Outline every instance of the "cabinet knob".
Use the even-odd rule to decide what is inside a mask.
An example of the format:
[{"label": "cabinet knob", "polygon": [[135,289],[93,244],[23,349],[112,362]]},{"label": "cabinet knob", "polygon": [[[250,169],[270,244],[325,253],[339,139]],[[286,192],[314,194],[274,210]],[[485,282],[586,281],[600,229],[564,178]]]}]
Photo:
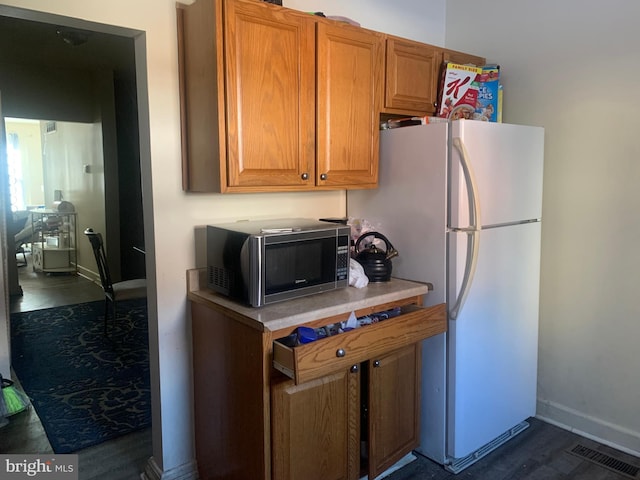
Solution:
[{"label": "cabinet knob", "polygon": [[302,173],[301,178],[304,180],[308,180],[309,176],[309,174],[305,172],[306,173]]},{"label": "cabinet knob", "polygon": [[341,348],[336,351],[336,356],[340,358],[345,356],[346,354],[345,350]]},{"label": "cabinet knob", "polygon": [[373,363],[374,368],[375,367],[379,367],[380,366],[380,362],[379,360],[375,360]]},{"label": "cabinet knob", "polygon": [[327,179],[327,175],[326,173],[322,173],[320,176],[320,179],[324,181],[325,180]]},{"label": "cabinet knob", "polygon": [[357,373],[359,369],[359,367],[356,363],[355,365],[351,366],[350,371],[352,373]]}]

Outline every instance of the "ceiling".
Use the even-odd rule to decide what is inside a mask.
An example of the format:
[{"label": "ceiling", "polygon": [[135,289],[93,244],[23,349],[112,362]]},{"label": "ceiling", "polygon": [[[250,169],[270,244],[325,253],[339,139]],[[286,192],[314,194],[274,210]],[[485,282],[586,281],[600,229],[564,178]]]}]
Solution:
[{"label": "ceiling", "polygon": [[[120,70],[134,68],[134,45],[132,37],[68,27],[70,22],[60,22],[63,24],[47,23],[8,16],[0,9],[0,63],[17,64],[34,64],[51,67],[94,70],[99,69]],[[50,16],[51,20],[56,21],[67,17]],[[95,25],[104,31],[109,26]],[[46,16],[40,15],[47,20]]]}]

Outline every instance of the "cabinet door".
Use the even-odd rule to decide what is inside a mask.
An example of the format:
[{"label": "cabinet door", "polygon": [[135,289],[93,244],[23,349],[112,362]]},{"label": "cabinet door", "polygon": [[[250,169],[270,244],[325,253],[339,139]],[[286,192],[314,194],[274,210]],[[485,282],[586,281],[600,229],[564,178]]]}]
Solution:
[{"label": "cabinet door", "polygon": [[[229,1],[224,3],[225,13],[225,62],[226,71],[227,179],[230,192],[236,187],[291,186],[297,189],[314,186],[315,144],[315,74],[314,20],[301,15],[290,14],[284,9],[263,3]],[[239,191],[251,191],[249,187]]]},{"label": "cabinet door", "polygon": [[433,46],[412,41],[393,38],[388,38],[386,42],[386,73],[385,108],[414,112],[422,112],[432,114],[435,110],[439,70],[442,62],[441,50]]},{"label": "cabinet door", "polygon": [[321,187],[370,188],[377,186],[378,176],[379,118],[382,102],[383,36],[377,32],[320,22],[317,26],[317,158],[316,184]]},{"label": "cabinet door", "polygon": [[421,343],[416,343],[369,361],[369,478],[374,478],[396,462],[418,445],[420,388],[419,380],[421,355]]},{"label": "cabinet door", "polygon": [[359,478],[359,398],[360,374],[357,366],[350,370],[345,370],[297,386],[290,379],[272,385],[272,478],[279,480],[349,480]]}]

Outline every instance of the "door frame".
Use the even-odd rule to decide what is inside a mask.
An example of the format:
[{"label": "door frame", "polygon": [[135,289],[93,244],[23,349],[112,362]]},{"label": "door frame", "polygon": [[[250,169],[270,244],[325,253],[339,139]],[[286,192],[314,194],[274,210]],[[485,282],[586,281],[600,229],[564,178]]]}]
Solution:
[{"label": "door frame", "polygon": [[[157,296],[156,290],[153,197],[151,170],[150,121],[149,112],[147,67],[146,36],[144,31],[87,21],[81,19],[14,7],[0,5],[0,16],[43,23],[58,27],[66,27],[126,37],[133,40],[136,87],[139,159],[139,165],[141,176],[143,227],[145,242],[145,267],[147,282],[149,304],[154,306]],[[0,372],[9,379],[10,376],[10,325],[9,294],[7,278],[7,224],[6,217],[8,186],[3,179],[0,183],[0,252],[2,256],[0,263],[0,341]],[[157,328],[157,308],[148,308],[151,394],[152,401],[159,399],[159,366]],[[0,151],[0,178],[6,178],[6,152],[4,126],[4,116],[0,110]],[[161,458],[161,440],[159,429],[153,429],[154,457]],[[159,408],[152,408],[152,424],[156,425],[160,423]]]},{"label": "door frame", "polygon": [[[0,339],[0,373],[5,378],[11,378],[10,372],[11,358],[10,323],[10,297],[8,276],[10,259],[8,253],[8,228],[6,211],[7,207],[8,184],[4,181],[8,178],[6,140],[6,136],[2,106],[2,93],[0,90],[0,233],[0,257],[2,260],[0,263],[0,288],[1,292],[0,299]],[[15,254],[12,258],[15,260]]]}]

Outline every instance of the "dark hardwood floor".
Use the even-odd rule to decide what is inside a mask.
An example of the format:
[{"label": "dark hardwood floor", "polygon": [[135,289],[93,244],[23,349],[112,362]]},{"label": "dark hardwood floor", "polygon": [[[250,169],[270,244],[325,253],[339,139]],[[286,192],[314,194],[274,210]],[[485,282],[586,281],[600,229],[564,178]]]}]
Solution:
[{"label": "dark hardwood floor", "polygon": [[[33,271],[30,253],[26,252],[27,265],[18,266],[19,282],[23,292],[23,296],[12,296],[10,303],[11,313],[37,310],[47,308],[74,304],[103,299],[103,293],[100,286],[78,275],[66,274],[50,274]],[[22,260],[22,254],[19,259]]]},{"label": "dark hardwood floor", "polygon": [[[79,480],[129,480],[138,478],[152,454],[151,429],[145,429],[77,452],[79,460]],[[24,295],[12,297],[10,304],[11,313],[36,310],[105,299],[100,286],[78,275],[60,274],[47,274],[33,271],[30,254],[26,252],[28,265],[19,267],[19,282]],[[0,453],[31,454],[40,454],[53,453],[51,447],[36,411],[32,408],[9,418],[9,424],[0,429]],[[18,378],[13,375],[16,385],[21,388]],[[21,254],[19,260],[24,260]]]},{"label": "dark hardwood floor", "polygon": [[612,459],[605,464],[620,467],[625,463],[631,467],[627,472],[640,468],[640,458],[638,458],[535,418],[528,419],[530,427],[471,466],[457,474],[445,471],[443,467],[418,454],[416,460],[389,476],[386,480],[508,480],[628,480],[632,478],[640,478],[640,473],[630,477],[627,473],[620,473],[569,452],[578,444],[598,453],[599,460]]}]

